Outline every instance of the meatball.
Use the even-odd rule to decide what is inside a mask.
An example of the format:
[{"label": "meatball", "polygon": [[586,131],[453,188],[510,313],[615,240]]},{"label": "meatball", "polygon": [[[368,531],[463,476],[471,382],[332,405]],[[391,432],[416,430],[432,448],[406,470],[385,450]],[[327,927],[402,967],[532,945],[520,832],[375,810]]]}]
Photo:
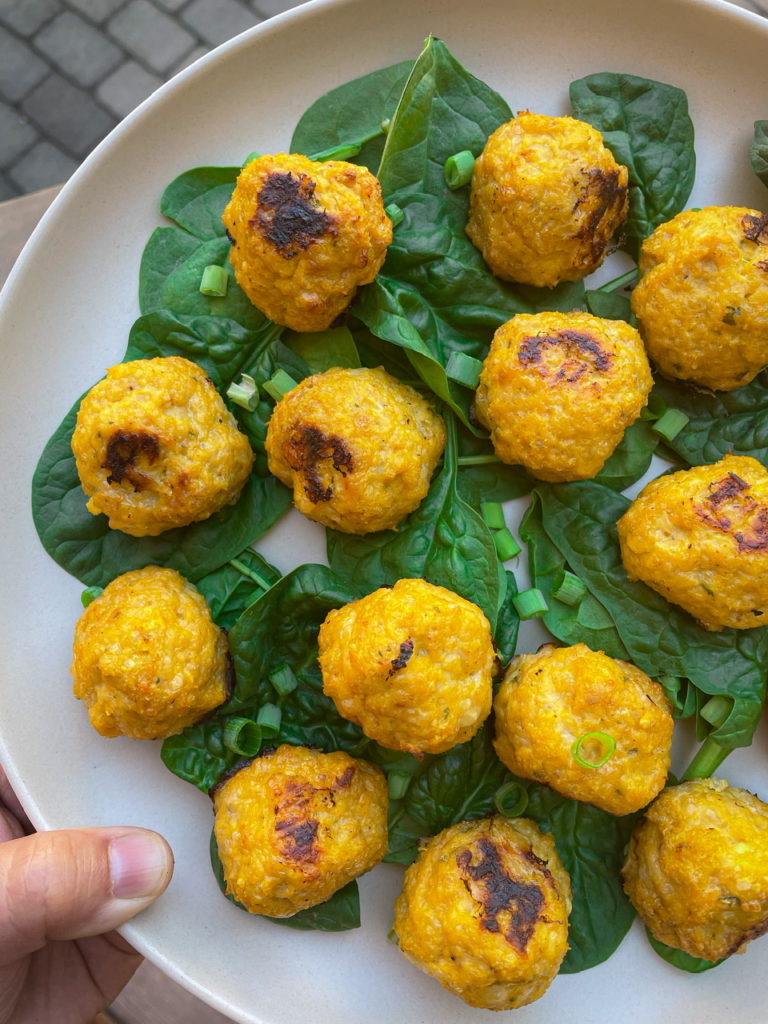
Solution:
[{"label": "meatball", "polygon": [[379,182],[366,168],[341,161],[314,162],[301,155],[276,154],[259,157],[249,162],[241,172],[230,201],[222,218],[232,241],[231,260],[238,284],[257,307],[276,323],[304,332],[325,330],[347,308],[358,286],[372,282],[383,264],[392,235],[392,224],[384,211]]},{"label": "meatball", "polygon": [[279,401],[268,424],[266,441],[269,469],[285,484],[293,489],[295,507],[310,519],[346,533],[361,534],[395,528],[427,495],[432,474],[445,446],[446,433],[442,419],[419,393],[380,369],[333,369],[306,378]]},{"label": "meatball", "polygon": [[107,371],[107,377],[94,386],[81,402],[71,443],[81,484],[88,498],[88,512],[108,515],[109,526],[136,537],[151,536],[204,519],[236,501],[252,469],[253,452],[211,380],[199,366],[181,357],[161,357],[118,364]]},{"label": "meatball", "polygon": [[714,631],[726,628],[746,629],[768,623],[768,472],[752,457],[728,455],[716,463],[662,476],[646,486],[617,523],[623,565],[631,579],[638,579],[695,617],[706,629]]},{"label": "meatball", "polygon": [[523,818],[508,820],[498,816],[477,821],[466,821],[448,828],[424,844],[416,862],[406,870],[403,890],[396,901],[394,929],[399,947],[409,960],[471,1006],[496,1010],[519,1008],[541,997],[556,975],[567,950],[568,918],[571,907],[570,880],[558,857],[552,836],[541,832],[534,822]]},{"label": "meatball", "polygon": [[641,278],[632,295],[632,306],[652,361],[665,376],[687,380],[715,390],[730,390],[749,383],[768,363],[768,215],[743,207],[709,207],[681,213],[655,230],[642,244],[640,262]]},{"label": "meatball", "polygon": [[92,726],[105,737],[123,735],[138,739],[161,739],[181,731],[224,702],[228,695],[229,659],[225,633],[214,624],[203,596],[175,570],[153,566],[123,574],[111,582],[87,607],[75,627],[72,669],[75,696],[85,703]]},{"label": "meatball", "polygon": [[718,779],[697,779],[662,791],[632,834],[623,871],[624,887],[631,902],[655,938],[694,957],[713,961],[745,950],[750,941],[768,931],[768,805],[750,793]]},{"label": "meatball", "polygon": [[324,753],[318,750],[284,744],[234,771],[214,792],[215,836],[227,886],[226,890],[250,912],[277,918],[288,917],[303,909],[325,902],[339,889],[380,862],[388,846],[387,820],[388,800],[386,779],[378,767],[340,752]]},{"label": "meatball", "polygon": [[497,277],[526,284],[552,287],[563,281],[581,279],[601,265],[612,236],[626,219],[628,204],[628,168],[617,164],[599,132],[589,124],[567,117],[550,117],[525,111],[498,128],[488,139],[473,171],[467,233]]},{"label": "meatball", "polygon": [[332,698],[340,714],[363,728],[366,735],[389,748],[414,753],[438,753],[473,737],[490,711],[495,657],[489,622],[478,607],[450,591],[420,579],[403,579],[328,614],[319,632],[319,650],[324,692]]},{"label": "meatball", "polygon": [[547,312],[534,315],[518,314],[497,330],[484,363],[475,400],[475,413],[481,424],[490,430],[494,451],[503,462],[523,465],[537,478],[552,482],[594,478],[623,438],[625,428],[637,419],[652,387],[652,377],[641,338],[630,324],[577,312],[567,313]]},{"label": "meatball", "polygon": [[520,655],[511,661],[494,701],[496,733],[494,743],[499,758],[513,774],[547,784],[567,797],[589,803],[617,816],[634,812],[649,803],[664,786],[669,768],[673,723],[670,706],[661,685],[630,663],[613,659],[580,643],[569,647],[543,646],[537,653]]}]

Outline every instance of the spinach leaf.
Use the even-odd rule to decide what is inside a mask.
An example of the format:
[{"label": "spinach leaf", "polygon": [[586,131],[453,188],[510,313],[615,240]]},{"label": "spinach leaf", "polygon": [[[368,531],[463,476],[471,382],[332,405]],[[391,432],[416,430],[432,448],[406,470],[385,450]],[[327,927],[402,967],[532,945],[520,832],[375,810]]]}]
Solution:
[{"label": "spinach leaf", "polygon": [[431,38],[414,66],[392,120],[378,173],[387,202],[395,202],[404,211],[404,220],[397,226],[384,266],[374,282],[361,290],[352,311],[378,336],[404,349],[421,379],[470,426],[469,411],[472,393],[449,380],[444,370],[451,352],[464,352],[482,359],[495,329],[517,312],[531,312],[537,308],[570,309],[582,302],[582,283],[564,285],[553,291],[518,288],[496,280],[465,232],[468,204],[468,189],[450,191],[445,184],[443,166],[448,157],[463,149],[479,154],[489,134],[512,115],[507,103],[490,88],[468,73],[451,55],[442,42]]},{"label": "spinach leaf", "polygon": [[244,611],[248,607],[281,578],[281,573],[253,549],[248,548],[218,568],[197,581],[196,586],[206,599],[214,621],[223,629],[230,629]]},{"label": "spinach leaf", "polygon": [[588,311],[594,315],[606,319],[615,319],[634,324],[633,316],[629,297],[620,292],[606,291],[599,289],[587,289],[585,293],[585,303]]},{"label": "spinach leaf", "polygon": [[453,591],[481,608],[494,629],[499,603],[498,558],[491,533],[479,514],[462,500],[456,488],[457,466],[455,423],[450,417],[447,422],[448,436],[443,468],[433,482],[427,497],[396,531],[385,531],[359,536],[327,530],[328,561],[331,567],[342,578],[355,580],[369,591],[404,577],[420,577]]},{"label": "spinach leaf", "polygon": [[228,717],[217,714],[186,728],[181,732],[163,740],[160,753],[164,765],[173,773],[183,780],[195,786],[207,795],[223,776],[243,760],[243,755],[233,751],[225,745],[224,740]]},{"label": "spinach leaf", "polygon": [[[768,627],[745,631],[729,629],[714,633],[704,630],[693,618],[642,583],[629,580],[623,567],[615,524],[630,504],[627,499],[594,481],[537,487],[539,524],[550,546],[556,550],[570,569],[583,579],[601,611],[607,613],[609,624],[603,631],[604,639],[613,640],[601,648],[614,658],[623,646],[630,660],[653,678],[666,675],[690,679],[704,694],[731,696],[734,705],[729,716],[710,736],[724,747],[749,745],[762,708],[766,678],[765,665],[768,658]],[[549,614],[544,621],[558,638],[573,643],[572,618],[565,630],[560,630],[560,617]],[[526,524],[526,534],[533,533],[535,519],[531,515]]]},{"label": "spinach leaf", "polygon": [[312,373],[319,373],[335,367],[357,368],[361,366],[360,358],[353,335],[348,327],[342,326],[322,331],[307,333],[298,333],[286,330],[283,336],[283,342],[288,348],[302,359]]},{"label": "spinach leaf", "polygon": [[626,429],[623,439],[595,479],[600,483],[617,491],[622,491],[644,475],[650,467],[653,456],[659,443],[659,436],[653,431],[651,423],[645,420],[638,419]]},{"label": "spinach leaf", "polygon": [[499,660],[503,668],[512,658],[516,651],[520,620],[512,599],[518,594],[518,589],[515,576],[511,571],[505,570],[506,586],[504,597],[500,607],[494,638]]},{"label": "spinach leaf", "polygon": [[505,502],[522,496],[530,492],[535,485],[535,481],[523,467],[505,464],[498,459],[487,436],[479,437],[458,424],[458,454],[457,488],[462,498],[477,510],[482,502]]},{"label": "spinach leaf", "polygon": [[348,159],[365,166],[375,173],[385,141],[385,133],[381,126],[384,120],[392,117],[405,84],[413,66],[413,61],[403,61],[357,78],[324,94],[300,118],[291,141],[291,151],[311,156],[340,145],[363,143],[360,153]]},{"label": "spinach leaf", "polygon": [[764,184],[768,187],[768,120],[756,120],[754,124],[754,135],[750,150],[750,159],[752,167],[757,175]]},{"label": "spinach leaf", "polygon": [[225,234],[222,218],[223,212],[230,198],[240,171],[240,167],[197,167],[182,173],[167,186],[161,198],[160,209],[163,214],[192,235],[201,240],[216,238]]},{"label": "spinach leaf", "polygon": [[588,76],[570,84],[570,97],[575,116],[590,123],[603,134],[606,145],[619,163],[627,166],[629,173],[629,215],[626,228],[632,251],[637,252],[640,242],[658,226],[684,209],[693,185],[695,172],[694,131],[689,115],[686,94],[679,88],[637,76],[605,72]]},{"label": "spinach leaf", "polygon": [[671,947],[656,939],[646,927],[646,935],[650,945],[660,957],[673,966],[690,973],[703,973],[723,963],[728,958],[712,961],[694,957],[682,950]]},{"label": "spinach leaf", "polygon": [[[339,890],[326,902],[300,911],[288,918],[270,918],[263,915],[257,915],[278,924],[300,930],[317,930],[333,932],[349,930],[360,926],[360,912],[359,889],[355,879]],[[214,833],[212,832],[210,842],[210,858],[213,872],[220,889],[232,903],[247,912],[246,908],[232,896],[226,893],[226,883]]]},{"label": "spinach leaf", "polygon": [[749,385],[725,392],[711,392],[680,382],[657,379],[653,394],[660,397],[668,407],[680,409],[690,420],[680,433],[665,444],[690,466],[713,463],[730,453],[753,456],[768,467],[768,371],[763,371]]}]

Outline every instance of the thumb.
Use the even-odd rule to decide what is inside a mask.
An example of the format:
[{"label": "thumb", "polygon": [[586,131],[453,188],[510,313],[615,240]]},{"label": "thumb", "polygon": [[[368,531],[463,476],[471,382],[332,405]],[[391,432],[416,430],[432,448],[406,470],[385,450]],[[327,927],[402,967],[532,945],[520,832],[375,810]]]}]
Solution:
[{"label": "thumb", "polygon": [[47,941],[78,938],[100,934],[116,928],[145,908],[166,888],[173,870],[173,857],[167,842],[157,833],[145,829],[124,827],[75,829],[37,833],[0,844],[0,965],[10,963],[42,947]]}]

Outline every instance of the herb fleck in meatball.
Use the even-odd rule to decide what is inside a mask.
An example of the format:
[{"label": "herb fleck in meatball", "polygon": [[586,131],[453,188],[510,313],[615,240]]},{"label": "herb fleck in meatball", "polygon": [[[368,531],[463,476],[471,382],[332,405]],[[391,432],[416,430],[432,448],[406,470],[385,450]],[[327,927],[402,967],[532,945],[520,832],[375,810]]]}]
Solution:
[{"label": "herb fleck in meatball", "polygon": [[665,376],[688,380],[716,390],[730,390],[749,383],[768,363],[768,215],[743,207],[709,207],[683,212],[656,229],[643,243],[640,260],[641,280],[633,291],[632,305],[651,359]]},{"label": "herb fleck in meatball", "polygon": [[567,117],[553,117],[524,112],[501,126],[490,136],[474,167],[467,234],[481,252],[493,273],[503,279],[551,288],[563,280],[579,280],[601,265],[611,238],[627,217],[628,168],[618,164],[603,143],[602,135],[589,124]]},{"label": "herb fleck in meatball", "polygon": [[489,623],[480,608],[446,589],[420,579],[403,579],[328,614],[318,634],[324,693],[331,697],[341,715],[361,726],[365,733],[388,748],[415,753],[439,753],[473,736],[489,713],[495,656]]},{"label": "herb fleck in meatball", "polygon": [[396,527],[427,495],[432,474],[445,446],[445,429],[442,419],[419,393],[380,369],[333,369],[306,378],[278,402],[267,427],[266,448],[271,472],[293,490],[295,506],[309,518],[345,533],[362,534]]},{"label": "herb fleck in meatball", "polygon": [[718,779],[698,779],[663,790],[632,834],[623,873],[624,887],[634,907],[656,939],[700,959],[715,960],[744,951],[749,942],[768,931],[768,805],[750,793]]},{"label": "herb fleck in meatball", "polygon": [[[664,786],[669,768],[673,721],[668,701],[661,686],[630,663],[613,659],[580,643],[569,647],[543,646],[537,653],[521,655],[511,661],[494,702],[496,733],[494,744],[499,758],[513,773],[548,785],[572,799],[585,801],[618,816],[634,812],[649,803]],[[616,746],[611,754],[611,740]]]},{"label": "herb fleck in meatball", "polygon": [[625,428],[638,418],[652,386],[652,377],[641,338],[635,329],[622,321],[602,319],[588,313],[518,314],[497,330],[484,363],[475,400],[476,417],[490,432],[495,452],[502,461],[525,466],[535,477],[554,482],[591,478],[597,474],[623,438]]},{"label": "herb fleck in meatball", "polygon": [[126,735],[135,739],[160,739],[181,731],[224,702],[228,691],[228,654],[225,633],[213,623],[206,601],[198,591],[175,570],[153,566],[123,574],[112,581],[84,611],[75,628],[72,670],[75,696],[85,703],[92,726],[104,736]]},{"label": "herb fleck in meatball", "polygon": [[336,891],[377,864],[386,853],[388,796],[384,774],[375,766],[341,752],[328,753],[284,744],[258,757],[225,780],[214,793],[215,836],[229,893],[251,912],[277,918],[287,917],[328,900]]},{"label": "herb fleck in meatball", "polygon": [[570,880],[558,857],[552,835],[544,835],[531,820],[496,817],[454,825],[425,843],[416,862],[407,869],[402,892],[396,901],[394,929],[399,947],[409,960],[471,1006],[496,1010],[516,1009],[541,997],[555,978],[567,949],[568,919],[571,906]]},{"label": "herb fleck in meatball", "polygon": [[685,609],[709,631],[730,627],[744,630],[768,622],[768,472],[752,457],[728,455],[715,464],[677,472],[653,480],[641,492],[617,524],[623,562],[629,577],[642,581],[673,603]]},{"label": "herb fleck in meatball", "polygon": [[314,162],[301,155],[276,154],[259,157],[249,162],[240,174],[223,219],[233,243],[231,258],[237,281],[252,302],[273,321],[299,331],[325,330],[347,307],[359,286],[373,281],[383,263],[392,237],[392,225],[383,208],[380,183],[366,168],[341,161]]},{"label": "herb fleck in meatball", "polygon": [[157,535],[167,530],[202,520],[237,500],[253,466],[253,452],[211,380],[199,366],[181,357],[160,357],[121,363],[107,370],[107,376],[90,390],[81,403],[72,439],[77,471],[92,515],[107,514],[110,527],[137,537]]}]

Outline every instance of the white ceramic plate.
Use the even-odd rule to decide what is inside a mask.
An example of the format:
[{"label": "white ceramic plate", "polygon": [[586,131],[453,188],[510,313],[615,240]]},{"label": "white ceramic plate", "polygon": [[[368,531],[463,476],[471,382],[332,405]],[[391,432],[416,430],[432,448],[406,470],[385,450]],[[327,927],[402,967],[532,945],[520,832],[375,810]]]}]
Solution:
[{"label": "white ceramic plate", "polygon": [[[35,825],[41,828],[127,823],[158,828],[170,839],[177,857],[176,875],[165,897],[124,931],[129,940],[178,981],[236,1021],[269,1024],[412,1024],[487,1020],[407,964],[387,938],[401,869],[384,865],[362,880],[363,929],[345,934],[300,933],[249,917],[221,898],[207,863],[211,810],[206,797],[165,771],[157,745],[99,738],[70,692],[69,663],[72,628],[80,610],[80,585],[48,559],[34,533],[29,508],[29,481],[42,446],[74,399],[122,355],[129,326],[138,314],[137,275],[142,247],[159,218],[157,205],[162,189],[176,174],[197,164],[237,164],[251,150],[270,152],[286,147],[299,114],[321,93],[367,71],[416,55],[429,32],[441,36],[467,67],[506,96],[513,108],[566,113],[569,81],[592,72],[613,69],[666,80],[686,88],[697,132],[698,176],[691,204],[724,203],[765,207],[767,194],[747,165],[753,119],[768,117],[768,22],[724,4],[697,0],[487,0],[480,5],[461,0],[328,0],[294,10],[225,45],[162,89],[114,131],[69,183],[33,237],[5,290],[0,316],[3,465],[0,497],[3,555],[0,591],[3,631],[2,748],[9,773]],[[768,973],[768,938],[711,973],[695,977],[672,969],[650,952],[637,925],[612,960],[582,975],[559,977],[543,1000],[515,1013],[522,1023],[711,1024],[766,1019],[764,979]],[[323,557],[322,535],[292,514],[259,546],[280,568]],[[768,797],[765,734],[727,763],[729,778]]]}]

